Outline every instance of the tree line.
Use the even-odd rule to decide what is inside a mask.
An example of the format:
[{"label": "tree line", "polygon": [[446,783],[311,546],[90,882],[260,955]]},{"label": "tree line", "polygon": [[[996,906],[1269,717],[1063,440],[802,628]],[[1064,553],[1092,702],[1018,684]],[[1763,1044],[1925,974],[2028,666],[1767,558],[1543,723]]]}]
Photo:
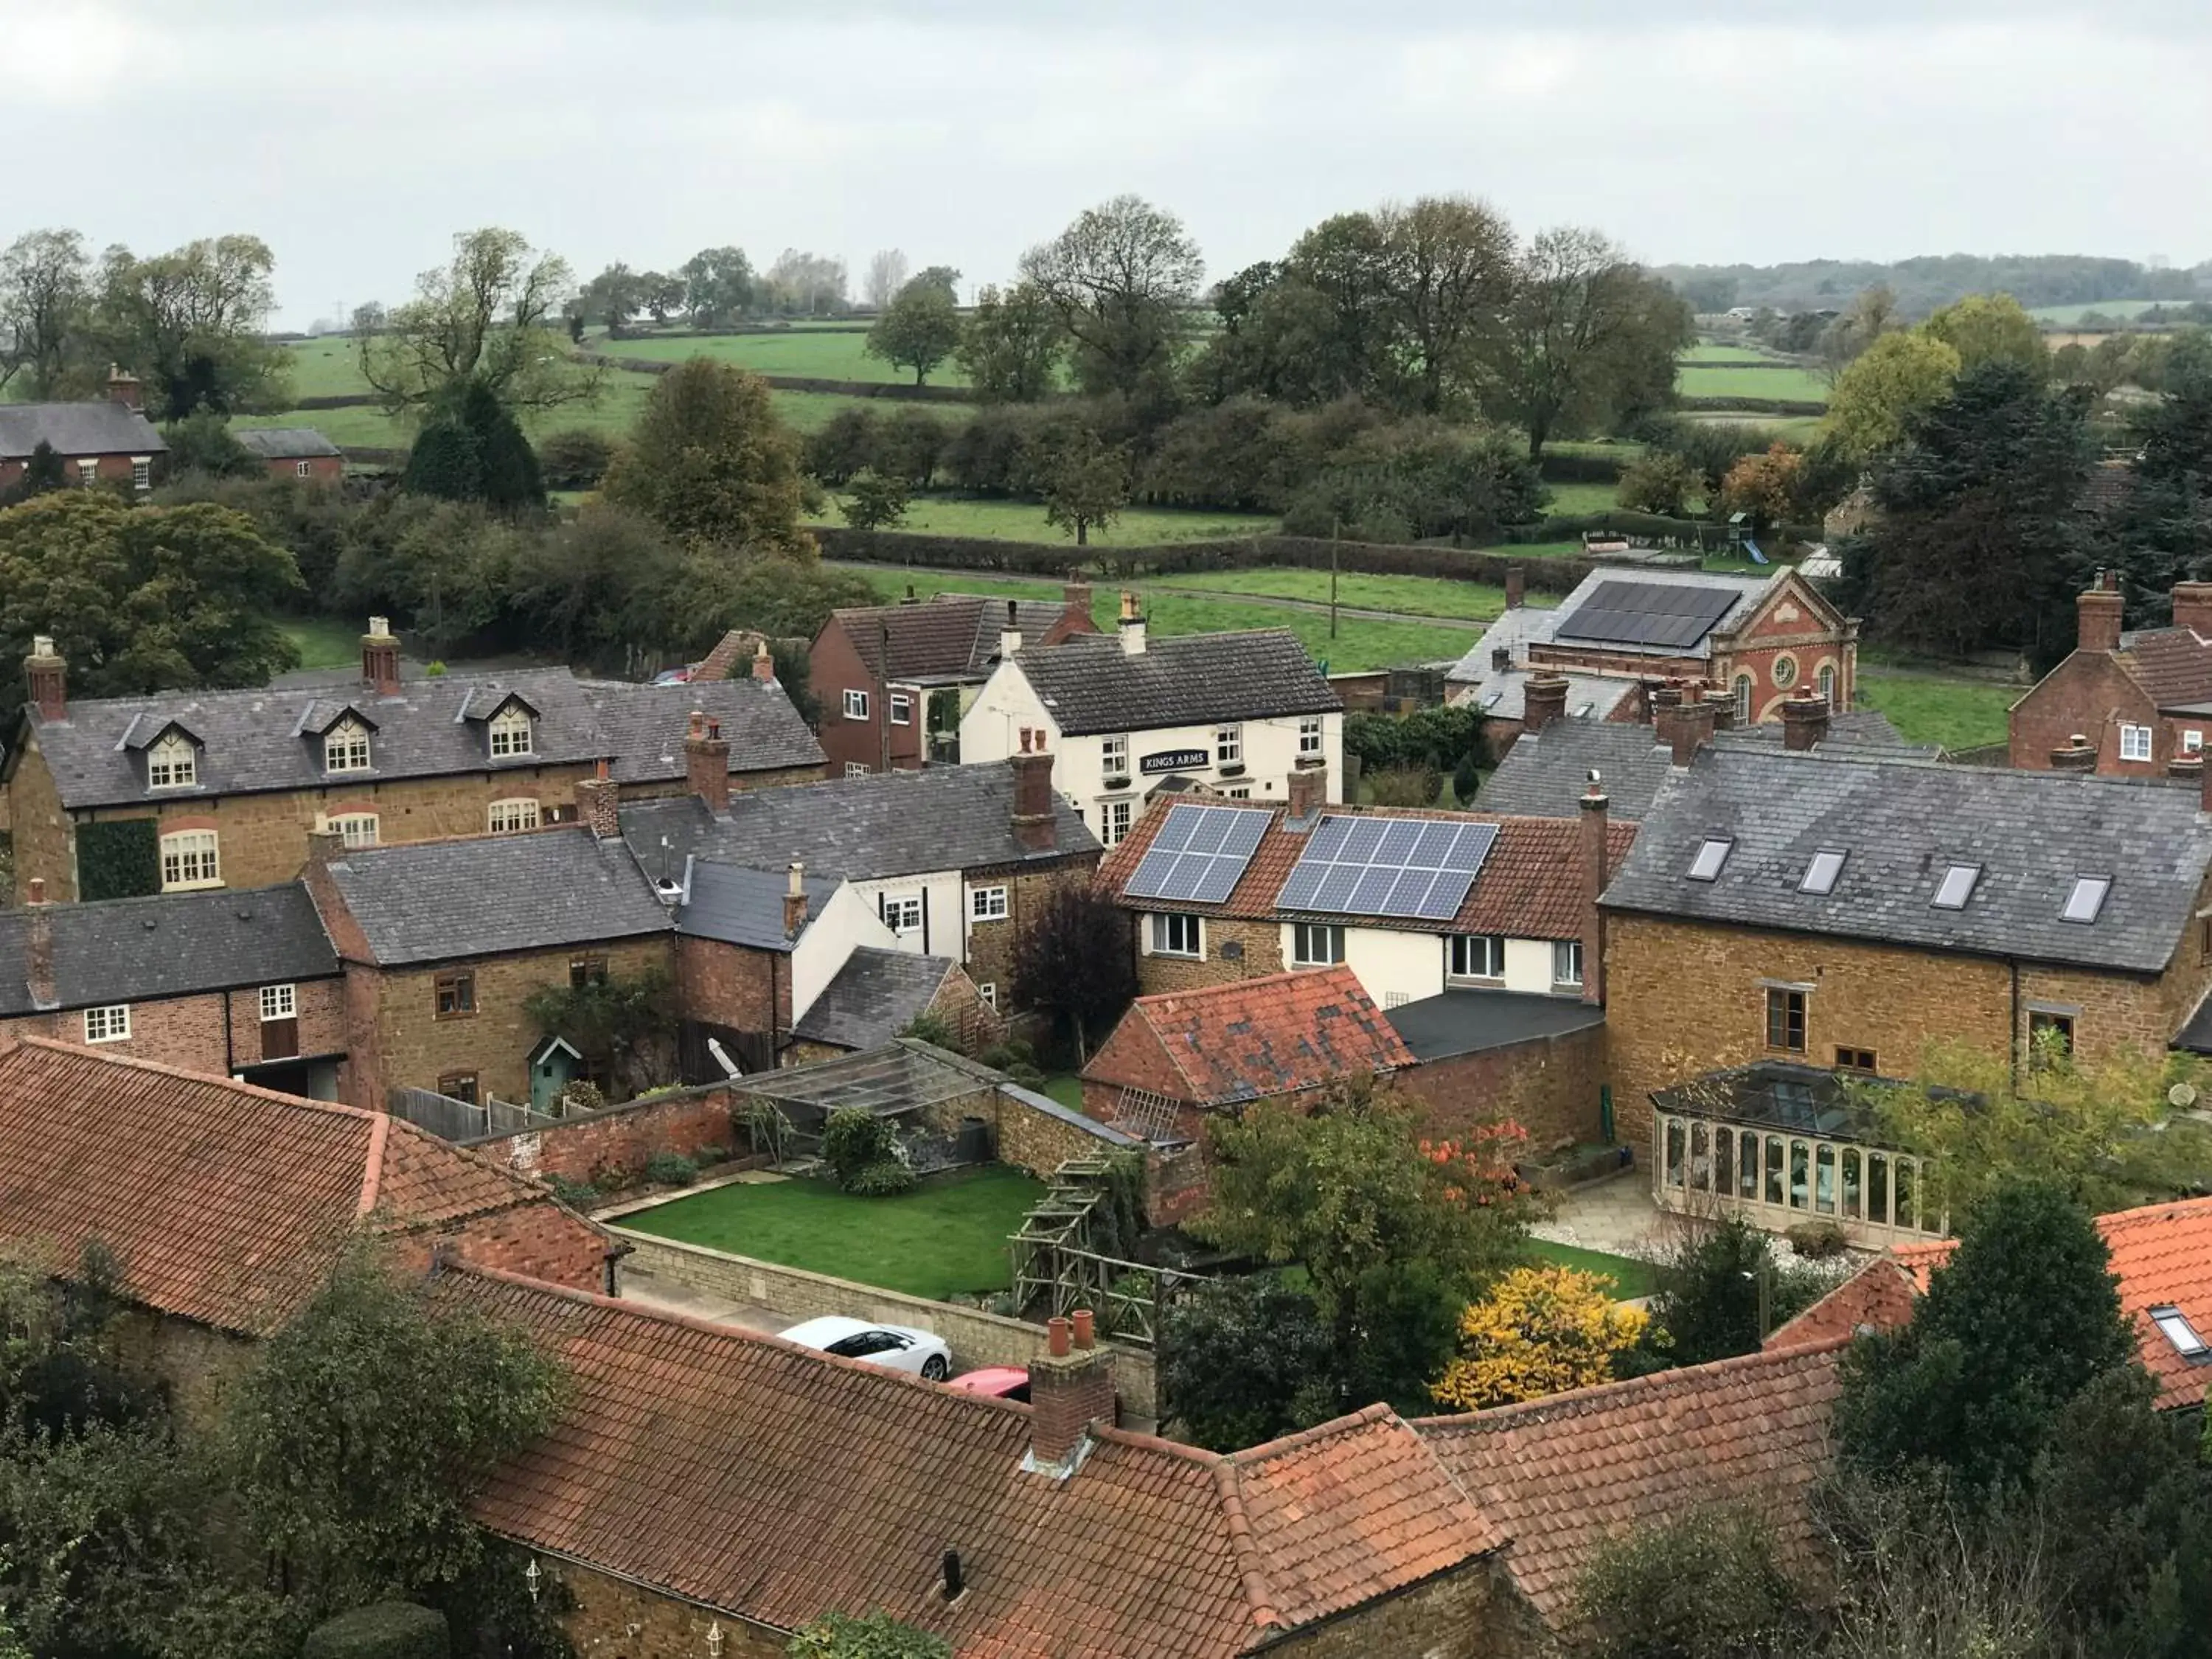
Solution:
[{"label": "tree line", "polygon": [[2191,301],[2203,296],[2212,285],[2212,264],[2185,270],[2153,267],[2126,259],[2075,255],[1980,257],[1960,255],[1917,257],[1893,262],[1819,259],[1766,266],[1674,264],[1660,267],[1657,272],[1701,313],[1717,313],[1741,306],[1793,313],[1838,307],[1867,289],[1884,286],[1898,295],[1908,315],[1918,317],[1976,293],[2013,293],[2028,307],[2143,299]]}]

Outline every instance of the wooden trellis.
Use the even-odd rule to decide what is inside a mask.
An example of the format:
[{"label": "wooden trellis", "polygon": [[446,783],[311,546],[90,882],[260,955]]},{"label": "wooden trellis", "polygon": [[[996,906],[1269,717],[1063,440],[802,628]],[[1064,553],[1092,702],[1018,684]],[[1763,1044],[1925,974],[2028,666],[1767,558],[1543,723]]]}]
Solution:
[{"label": "wooden trellis", "polygon": [[1025,1311],[1042,1300],[1051,1316],[1086,1307],[1096,1312],[1102,1333],[1142,1346],[1156,1346],[1168,1303],[1180,1285],[1202,1277],[1106,1255],[1091,1248],[1092,1219],[1104,1198],[1109,1164],[1103,1158],[1070,1160],[1056,1168],[1046,1197],[1025,1216],[1021,1231],[1010,1240],[1014,1292],[1018,1306]]}]

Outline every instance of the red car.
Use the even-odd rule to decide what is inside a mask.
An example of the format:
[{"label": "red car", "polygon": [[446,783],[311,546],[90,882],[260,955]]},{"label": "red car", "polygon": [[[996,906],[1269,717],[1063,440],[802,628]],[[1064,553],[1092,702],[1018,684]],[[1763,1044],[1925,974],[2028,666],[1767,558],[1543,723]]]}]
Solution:
[{"label": "red car", "polygon": [[1030,1398],[1029,1374],[1024,1367],[987,1367],[969,1371],[951,1379],[946,1386],[965,1392],[1027,1403]]}]

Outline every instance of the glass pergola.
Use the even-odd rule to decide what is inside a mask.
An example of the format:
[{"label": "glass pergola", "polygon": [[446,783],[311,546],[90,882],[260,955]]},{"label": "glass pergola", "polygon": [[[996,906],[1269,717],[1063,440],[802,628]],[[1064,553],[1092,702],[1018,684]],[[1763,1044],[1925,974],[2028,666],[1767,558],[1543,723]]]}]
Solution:
[{"label": "glass pergola", "polygon": [[1735,1214],[1767,1231],[1780,1231],[1807,1223],[1833,1222],[1855,1243],[1875,1249],[1945,1233],[1947,1218],[1921,1159],[1878,1143],[1876,1124],[1833,1073],[1775,1061],[1715,1073],[1654,1095],[1653,1195],[1662,1208],[1694,1215]]}]

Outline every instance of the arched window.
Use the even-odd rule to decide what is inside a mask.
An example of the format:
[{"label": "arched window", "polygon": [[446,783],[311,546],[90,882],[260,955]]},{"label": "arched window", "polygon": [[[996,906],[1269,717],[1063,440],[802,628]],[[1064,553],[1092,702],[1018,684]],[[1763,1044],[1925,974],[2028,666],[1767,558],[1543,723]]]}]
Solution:
[{"label": "arched window", "polygon": [[1835,708],[1836,677],[1834,665],[1823,662],[1818,672],[1818,681],[1820,695],[1832,713]]},{"label": "arched window", "polygon": [[1752,704],[1753,682],[1748,675],[1739,675],[1735,681],[1735,719],[1739,725],[1748,724],[1752,719]]}]

